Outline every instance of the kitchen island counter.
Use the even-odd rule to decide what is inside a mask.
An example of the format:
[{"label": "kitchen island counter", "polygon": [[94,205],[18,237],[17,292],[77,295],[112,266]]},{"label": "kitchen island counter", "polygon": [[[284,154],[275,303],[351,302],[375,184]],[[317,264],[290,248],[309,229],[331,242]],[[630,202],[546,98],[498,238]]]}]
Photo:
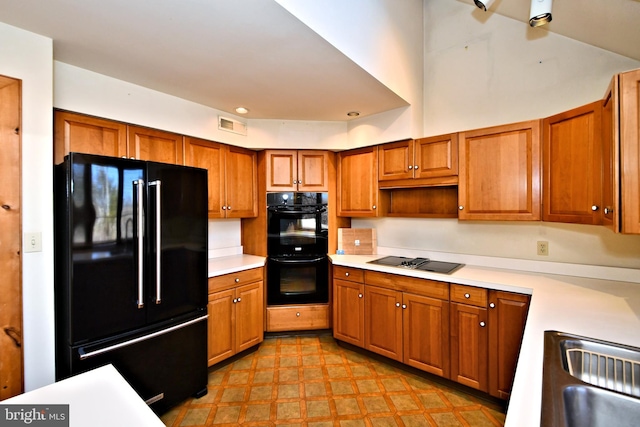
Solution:
[{"label": "kitchen island counter", "polygon": [[[367,263],[383,255],[330,255],[333,265],[337,265],[486,288],[528,294],[532,295],[506,419],[505,427],[538,427],[540,423],[544,336],[544,330],[554,330],[640,347],[640,271],[629,269],[611,269],[611,277],[631,277],[631,281],[612,280],[556,274],[549,274],[472,265],[468,264],[451,274],[442,274],[371,264]],[[556,263],[540,263],[540,271],[545,271],[544,264],[554,264],[549,270],[562,271],[563,266]],[[575,271],[575,265],[567,265],[566,270]],[[607,275],[604,267],[598,276]]]}]

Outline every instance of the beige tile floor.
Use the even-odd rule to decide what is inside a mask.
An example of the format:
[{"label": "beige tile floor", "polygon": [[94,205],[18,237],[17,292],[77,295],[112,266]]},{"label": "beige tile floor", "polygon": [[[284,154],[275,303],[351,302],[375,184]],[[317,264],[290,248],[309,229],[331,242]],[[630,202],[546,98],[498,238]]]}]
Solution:
[{"label": "beige tile floor", "polygon": [[167,426],[288,426],[333,427],[387,426],[490,427],[504,425],[504,414],[500,407],[355,352],[337,345],[330,335],[266,338],[258,350],[222,367],[213,367],[209,372],[208,394],[200,399],[189,399],[160,417]]}]

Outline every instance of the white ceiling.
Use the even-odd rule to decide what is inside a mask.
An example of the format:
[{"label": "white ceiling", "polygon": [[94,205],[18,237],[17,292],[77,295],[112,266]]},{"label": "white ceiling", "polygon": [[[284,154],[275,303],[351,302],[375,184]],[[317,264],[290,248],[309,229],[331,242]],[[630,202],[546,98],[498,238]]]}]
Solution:
[{"label": "white ceiling", "polygon": [[[0,0],[0,21],[53,39],[56,60],[232,113],[237,105],[249,108],[248,119],[325,120],[348,120],[347,111],[358,111],[364,116],[405,106],[406,102],[272,0]],[[640,0],[556,0],[553,6],[553,21],[544,29],[636,59],[640,60]],[[530,0],[496,0],[487,13],[473,7],[470,11],[477,19],[489,19],[494,12],[528,23]],[[474,0],[457,0],[472,5]]]}]

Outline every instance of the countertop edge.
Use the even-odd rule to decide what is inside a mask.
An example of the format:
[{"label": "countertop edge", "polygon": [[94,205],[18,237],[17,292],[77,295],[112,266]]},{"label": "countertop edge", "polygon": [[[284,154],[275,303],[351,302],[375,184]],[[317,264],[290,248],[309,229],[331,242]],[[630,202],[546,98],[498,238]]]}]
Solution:
[{"label": "countertop edge", "polygon": [[244,254],[239,255],[233,255],[208,259],[208,278],[210,278],[256,268],[264,267],[266,261],[266,257]]}]

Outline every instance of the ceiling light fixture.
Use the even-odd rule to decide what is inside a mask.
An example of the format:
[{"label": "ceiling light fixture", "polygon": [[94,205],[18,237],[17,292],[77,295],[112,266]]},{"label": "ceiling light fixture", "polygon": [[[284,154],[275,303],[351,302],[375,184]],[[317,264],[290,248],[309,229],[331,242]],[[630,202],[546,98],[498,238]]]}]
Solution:
[{"label": "ceiling light fixture", "polygon": [[351,111],[347,113],[347,116],[352,117],[358,117],[360,114],[360,112],[356,111]]},{"label": "ceiling light fixture", "polygon": [[486,12],[487,10],[493,2],[495,0],[474,0],[475,5],[480,9]]},{"label": "ceiling light fixture", "polygon": [[243,107],[238,107],[234,110],[239,114],[246,114],[250,111],[247,108]]},{"label": "ceiling light fixture", "polygon": [[544,25],[552,21],[552,0],[531,0],[530,17],[529,23],[531,27],[536,27]]}]

